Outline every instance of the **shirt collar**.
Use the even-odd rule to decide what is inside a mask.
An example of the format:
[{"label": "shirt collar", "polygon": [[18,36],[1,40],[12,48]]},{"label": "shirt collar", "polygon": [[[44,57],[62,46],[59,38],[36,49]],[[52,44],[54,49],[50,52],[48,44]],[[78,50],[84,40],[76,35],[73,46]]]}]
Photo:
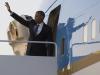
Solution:
[{"label": "shirt collar", "polygon": [[43,22],[39,24],[36,25],[40,25],[38,26],[45,24]]}]

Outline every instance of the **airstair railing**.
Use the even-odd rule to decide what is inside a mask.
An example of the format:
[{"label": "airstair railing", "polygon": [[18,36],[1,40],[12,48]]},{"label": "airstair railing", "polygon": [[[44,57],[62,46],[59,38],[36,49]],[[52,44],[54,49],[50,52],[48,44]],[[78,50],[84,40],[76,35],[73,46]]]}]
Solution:
[{"label": "airstair railing", "polygon": [[[41,44],[49,44],[54,45],[55,55],[57,58],[57,44],[54,42],[42,41],[17,41],[5,40],[0,40],[0,42],[4,42],[13,43],[11,42],[18,43],[34,43],[38,44],[36,43]],[[13,46],[13,45],[12,44],[12,46]]]}]

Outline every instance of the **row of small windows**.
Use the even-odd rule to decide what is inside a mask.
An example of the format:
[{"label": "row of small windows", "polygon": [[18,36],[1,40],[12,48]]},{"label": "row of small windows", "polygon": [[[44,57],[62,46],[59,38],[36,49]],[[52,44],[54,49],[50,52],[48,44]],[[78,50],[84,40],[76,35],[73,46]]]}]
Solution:
[{"label": "row of small windows", "polygon": [[[91,22],[92,28],[91,26],[92,29],[92,33],[91,31],[92,35],[91,33],[91,38],[94,39],[96,38],[96,19],[93,19],[92,24]],[[88,38],[88,26],[87,24],[84,28],[84,42],[87,42]]]}]

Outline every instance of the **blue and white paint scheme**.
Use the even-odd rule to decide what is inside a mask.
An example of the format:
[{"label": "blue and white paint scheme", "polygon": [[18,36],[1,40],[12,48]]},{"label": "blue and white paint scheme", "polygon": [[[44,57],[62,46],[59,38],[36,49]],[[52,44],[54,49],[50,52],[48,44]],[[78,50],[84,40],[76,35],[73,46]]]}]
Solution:
[{"label": "blue and white paint scheme", "polygon": [[[59,14],[59,19],[57,27],[56,42],[58,47],[57,52],[58,64],[59,68],[63,69],[62,68],[66,65],[70,63],[68,62],[73,63],[76,59],[76,61],[80,59],[80,58],[88,55],[92,53],[100,50],[100,46],[99,48],[100,42],[100,19],[99,15],[100,11],[99,9],[100,5],[100,1],[98,0],[79,0],[75,1],[69,0],[55,0],[51,7],[49,9],[46,13],[48,16],[50,12],[50,11],[57,7],[57,6],[61,5],[60,16]],[[64,53],[65,54],[61,55],[61,43],[63,38],[64,40]],[[43,9],[47,9],[46,5],[47,6],[51,4],[50,3],[48,0],[48,2],[44,2],[43,7]]]}]

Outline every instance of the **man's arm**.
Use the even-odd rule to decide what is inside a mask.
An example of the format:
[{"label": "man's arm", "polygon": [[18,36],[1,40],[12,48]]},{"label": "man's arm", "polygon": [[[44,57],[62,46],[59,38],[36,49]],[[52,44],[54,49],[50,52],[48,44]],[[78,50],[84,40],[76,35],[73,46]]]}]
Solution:
[{"label": "man's arm", "polygon": [[13,12],[12,11],[10,7],[8,2],[5,2],[5,6],[6,6],[8,11],[12,17],[23,25],[29,27],[28,24],[29,26],[29,21],[24,20],[24,19],[15,13]]},{"label": "man's arm", "polygon": [[24,20],[22,17],[13,12],[12,11],[11,15],[13,18],[23,25],[27,27],[29,27],[29,21]]}]

